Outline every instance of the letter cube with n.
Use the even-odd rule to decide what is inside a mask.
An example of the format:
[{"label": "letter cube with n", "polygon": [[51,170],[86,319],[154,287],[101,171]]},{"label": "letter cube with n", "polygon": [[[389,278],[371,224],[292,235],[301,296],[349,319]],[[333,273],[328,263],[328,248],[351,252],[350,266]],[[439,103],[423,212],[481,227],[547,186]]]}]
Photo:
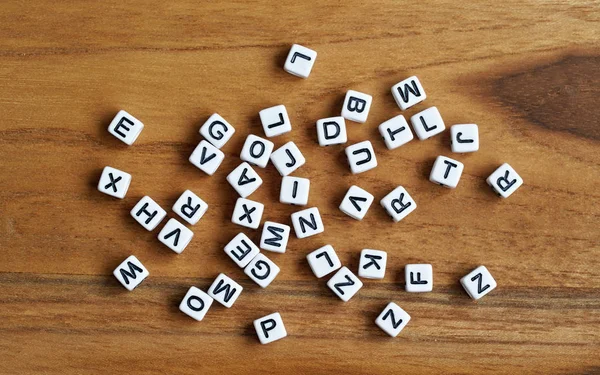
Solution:
[{"label": "letter cube with n", "polygon": [[127,289],[131,291],[139,285],[149,274],[148,270],[142,264],[133,254],[126,259],[114,270],[113,274],[122,285]]},{"label": "letter cube with n", "polygon": [[324,232],[324,227],[319,211],[317,207],[313,207],[308,209],[307,209],[293,213],[291,216],[292,223],[297,237],[300,238],[304,238],[318,234]]}]

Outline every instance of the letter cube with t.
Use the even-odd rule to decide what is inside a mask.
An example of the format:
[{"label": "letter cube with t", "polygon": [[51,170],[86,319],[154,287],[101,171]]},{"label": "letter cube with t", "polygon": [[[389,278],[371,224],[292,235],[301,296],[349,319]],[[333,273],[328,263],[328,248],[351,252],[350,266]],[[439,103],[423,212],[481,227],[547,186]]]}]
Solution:
[{"label": "letter cube with t", "polygon": [[477,300],[481,298],[496,288],[497,284],[495,280],[485,266],[479,266],[461,279],[460,281],[463,287],[468,294],[472,299]]},{"label": "letter cube with t", "polygon": [[413,134],[406,120],[403,115],[398,115],[380,124],[378,128],[380,133],[383,138],[387,148],[391,150],[399,147],[414,139]]},{"label": "letter cube with t", "polygon": [[400,82],[393,86],[391,90],[394,98],[397,104],[403,111],[411,107],[416,104],[421,102],[426,99],[426,95],[424,90],[419,80],[416,76],[412,76]]},{"label": "letter cube with t", "polygon": [[359,92],[352,90],[348,90],[344,101],[341,116],[349,120],[360,123],[363,123],[367,121],[368,116],[372,102],[372,96],[370,95]]},{"label": "letter cube with t", "polygon": [[182,312],[189,316],[197,321],[202,321],[213,302],[213,298],[203,291],[193,285],[188,291],[181,302],[179,308]]},{"label": "letter cube with t", "polygon": [[120,199],[124,198],[127,192],[132,178],[130,174],[108,166],[103,169],[98,185],[98,190],[106,194]]},{"label": "letter cube with t", "polygon": [[143,123],[124,110],[120,110],[111,122],[107,130],[114,136],[122,141],[128,145],[132,145],[138,137],[144,127]]},{"label": "letter cube with t", "polygon": [[243,289],[243,287],[225,274],[221,273],[217,277],[209,288],[208,293],[213,299],[220,303],[227,308],[231,308],[240,295]]},{"label": "letter cube with t", "polygon": [[267,344],[283,338],[287,336],[287,333],[280,314],[278,312],[271,314],[255,320],[253,324],[258,336],[259,340],[261,344]]},{"label": "letter cube with t", "polygon": [[448,158],[444,156],[438,156],[435,161],[429,177],[430,181],[445,187],[453,189],[456,188],[462,174],[464,168],[464,164],[456,160]]},{"label": "letter cube with t", "polygon": [[408,193],[403,186],[399,186],[383,198],[380,202],[383,208],[385,209],[395,222],[398,222],[404,218],[409,214],[416,209],[417,206],[416,203]]},{"label": "letter cube with t", "polygon": [[486,181],[498,195],[503,198],[507,198],[511,195],[523,184],[523,180],[517,172],[508,164],[504,163],[489,176]]},{"label": "letter cube with t", "polygon": [[206,140],[219,149],[223,147],[233,135],[235,131],[234,127],[230,124],[222,117],[219,114],[215,113],[209,117],[209,118],[201,127],[199,132]]},{"label": "letter cube with t", "polygon": [[358,291],[358,290],[362,288],[363,284],[347,267],[343,267],[328,281],[327,285],[342,301],[346,302],[352,298]]},{"label": "letter cube with t", "polygon": [[202,217],[206,212],[209,206],[203,200],[190,190],[185,190],[182,194],[177,200],[171,209],[191,225],[195,225]]},{"label": "letter cube with t", "polygon": [[144,196],[133,208],[130,213],[133,218],[141,225],[146,229],[150,231],[154,230],[163,219],[166,215],[166,211],[160,207],[157,203],[148,196]]},{"label": "letter cube with t", "polygon": [[284,70],[289,73],[298,77],[305,78],[309,77],[317,56],[317,52],[303,46],[294,43],[291,48],[284,64]]},{"label": "letter cube with t", "polygon": [[125,288],[131,291],[139,285],[149,274],[148,270],[142,264],[135,256],[131,255],[126,259],[115,269],[113,273],[116,278]]},{"label": "letter cube with t", "polygon": [[390,302],[384,309],[378,317],[375,322],[382,330],[392,337],[396,337],[408,323],[411,319],[410,315],[401,308],[396,304],[394,302]]},{"label": "letter cube with t", "polygon": [[324,227],[319,211],[317,207],[313,207],[304,210],[293,213],[291,216],[292,223],[297,237],[300,238],[304,238],[312,236],[324,232]]},{"label": "letter cube with t", "polygon": [[320,146],[327,146],[337,144],[342,144],[347,142],[347,134],[345,122],[344,117],[339,116],[337,117],[333,117],[321,119],[316,122],[318,141]]},{"label": "letter cube with t", "polygon": [[363,141],[347,147],[345,151],[352,174],[358,174],[367,171],[376,167],[377,166],[377,162],[373,147],[370,141]]}]

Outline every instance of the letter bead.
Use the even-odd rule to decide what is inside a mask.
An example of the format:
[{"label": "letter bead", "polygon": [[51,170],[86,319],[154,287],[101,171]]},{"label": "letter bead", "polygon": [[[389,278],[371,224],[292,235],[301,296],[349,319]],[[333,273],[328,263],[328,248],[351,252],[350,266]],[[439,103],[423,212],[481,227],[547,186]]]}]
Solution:
[{"label": "letter bead", "polygon": [[143,123],[130,114],[123,110],[120,110],[111,122],[108,128],[109,133],[128,145],[132,145],[136,140],[144,127]]},{"label": "letter bead", "polygon": [[445,187],[453,189],[457,187],[464,168],[464,164],[456,160],[448,158],[444,156],[438,156],[435,161],[429,177],[430,181]]},{"label": "letter bead", "polygon": [[334,249],[331,245],[326,245],[316,250],[315,250],[307,255],[307,260],[312,271],[317,278],[323,277],[340,268],[341,267],[341,263]]},{"label": "letter bead", "polygon": [[106,194],[120,199],[124,198],[127,192],[132,178],[130,174],[112,167],[107,166],[103,169],[98,185],[98,190]]},{"label": "letter bead", "polygon": [[263,230],[259,246],[262,249],[269,251],[280,253],[285,253],[290,233],[290,227],[286,225],[269,221],[266,221],[263,226]]},{"label": "letter bead", "polygon": [[304,238],[308,237],[324,232],[324,227],[319,211],[317,207],[313,207],[304,210],[293,213],[291,217],[292,222],[297,238]]},{"label": "letter bead", "polygon": [[189,161],[198,168],[204,172],[209,175],[213,175],[218,168],[221,164],[225,157],[224,153],[214,146],[205,140],[202,140],[194,150],[190,156]]},{"label": "letter bead", "polygon": [[461,279],[460,282],[465,290],[472,299],[477,300],[483,297],[496,288],[497,284],[491,274],[485,266],[479,266]]},{"label": "letter bead", "polygon": [[395,222],[399,222],[413,211],[415,210],[417,206],[416,203],[408,193],[403,186],[399,186],[391,192],[382,199],[381,199],[380,203],[384,209],[385,209]]},{"label": "letter bead", "polygon": [[264,204],[243,198],[238,198],[236,202],[232,216],[232,222],[235,224],[254,229],[257,229],[260,225],[260,223],[264,209]]},{"label": "letter bead", "polygon": [[286,176],[292,173],[300,167],[305,164],[305,159],[301,152],[295,144],[294,142],[290,141],[282,146],[272,153],[270,157],[271,161],[280,174],[282,176]]},{"label": "letter bead", "polygon": [[304,78],[308,78],[314,65],[318,52],[297,44],[293,44],[286,59],[284,66],[284,70],[289,73],[298,77]]},{"label": "letter bead", "polygon": [[370,279],[383,279],[385,275],[386,266],[387,262],[387,254],[385,251],[368,249],[362,249],[360,256],[358,275],[360,277]]},{"label": "letter bead", "polygon": [[245,267],[244,272],[247,275],[256,283],[262,288],[266,288],[275,278],[280,272],[280,268],[263,254],[259,253],[251,260],[249,264]]},{"label": "letter bead", "polygon": [[435,107],[430,107],[412,116],[411,121],[413,128],[418,138],[422,141],[441,133],[445,130],[445,124],[437,108]]},{"label": "letter bead", "polygon": [[219,149],[223,147],[231,138],[235,132],[235,128],[222,117],[219,114],[215,113],[208,118],[208,119],[201,127],[199,131],[202,136],[209,142],[214,146]]},{"label": "letter bead", "polygon": [[201,321],[204,317],[210,308],[213,302],[213,298],[211,297],[203,291],[193,285],[188,291],[181,302],[179,308],[182,312],[189,316],[197,321]]},{"label": "letter bead", "polygon": [[148,270],[144,267],[142,263],[133,255],[131,255],[120,264],[113,272],[113,274],[117,279],[127,290],[131,291],[137,287],[149,274]]},{"label": "letter bead", "polygon": [[404,328],[407,325],[411,318],[409,314],[393,302],[390,302],[383,310],[375,321],[376,325],[389,335],[392,337],[396,337]]},{"label": "letter bead", "polygon": [[292,131],[291,123],[285,105],[278,105],[276,106],[261,110],[259,114],[260,119],[266,136],[270,138]]},{"label": "letter bead", "polygon": [[240,154],[241,159],[257,166],[261,168],[265,168],[269,160],[271,154],[273,150],[274,146],[273,142],[251,134],[247,137]]},{"label": "letter bead", "polygon": [[519,174],[508,164],[504,163],[489,176],[486,181],[488,185],[490,185],[497,195],[503,198],[507,198],[511,195],[523,184],[523,180]]},{"label": "letter bead", "polygon": [[163,219],[166,215],[166,211],[159,206],[154,200],[148,196],[144,196],[133,208],[130,213],[133,218],[148,231],[154,230]]},{"label": "letter bead", "polygon": [[167,222],[158,235],[158,240],[175,252],[179,254],[183,252],[194,236],[193,232],[175,219],[171,218]]},{"label": "letter bead", "polygon": [[346,126],[345,122],[344,117],[339,116],[337,117],[333,117],[321,119],[316,122],[318,141],[320,146],[327,146],[337,144],[342,144],[347,142],[347,135]]},{"label": "letter bead", "polygon": [[383,138],[387,148],[391,150],[399,147],[414,139],[413,134],[406,120],[403,115],[398,115],[380,124],[378,128],[380,133]]},{"label": "letter bead", "polygon": [[357,186],[353,185],[348,190],[339,207],[339,209],[347,215],[357,220],[362,220],[366,214],[374,200],[374,196],[365,190]]},{"label": "letter bead", "polygon": [[224,248],[225,253],[241,268],[246,267],[255,256],[259,254],[260,250],[244,233],[240,233],[234,237]]},{"label": "letter bead", "polygon": [[478,126],[475,124],[457,124],[450,127],[451,137],[451,144],[452,152],[459,153],[465,153],[474,152],[479,150],[479,139]]},{"label": "letter bead", "polygon": [[352,90],[348,90],[346,94],[342,109],[341,116],[348,120],[355,121],[353,122],[363,123],[367,121],[368,116],[372,102],[372,96],[370,95]]},{"label": "letter bead", "polygon": [[405,290],[408,292],[431,292],[433,288],[433,273],[431,264],[407,264],[405,267]]},{"label": "letter bead", "polygon": [[262,344],[267,344],[278,340],[288,336],[280,314],[277,312],[258,319],[254,320],[253,324],[260,342]]},{"label": "letter bead", "polygon": [[416,76],[412,76],[400,82],[393,86],[391,90],[394,98],[397,104],[403,111],[425,100],[426,96],[425,92],[419,80]]},{"label": "letter bead", "polygon": [[243,162],[230,173],[226,178],[229,183],[237,192],[242,198],[246,198],[259,188],[263,182],[263,181],[256,171],[247,162]]},{"label": "letter bead", "polygon": [[208,209],[208,205],[203,200],[190,190],[185,190],[182,194],[177,200],[171,209],[180,216],[184,220],[188,222],[189,224],[194,225],[201,219]]},{"label": "letter bead", "polygon": [[215,300],[227,308],[231,308],[235,302],[241,294],[243,287],[225,274],[221,273],[217,277],[212,284],[208,290],[208,294]]},{"label": "letter bead", "polygon": [[352,174],[359,174],[374,168],[377,166],[377,160],[374,151],[373,147],[370,141],[363,141],[347,147],[345,151]]},{"label": "letter bead", "polygon": [[282,178],[280,193],[280,202],[282,203],[296,205],[306,205],[308,201],[310,186],[310,180],[305,178],[286,176]]},{"label": "letter bead", "polygon": [[358,277],[356,277],[347,267],[343,267],[328,281],[327,285],[342,301],[347,302],[362,288],[363,284]]}]

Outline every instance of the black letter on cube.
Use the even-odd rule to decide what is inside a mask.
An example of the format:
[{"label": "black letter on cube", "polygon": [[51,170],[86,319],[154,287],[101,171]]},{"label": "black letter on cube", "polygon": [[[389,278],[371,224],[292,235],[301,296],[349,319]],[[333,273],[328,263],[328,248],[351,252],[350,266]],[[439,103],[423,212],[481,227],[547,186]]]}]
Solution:
[{"label": "black letter on cube", "polygon": [[[404,193],[401,193],[399,198],[397,199],[392,200],[391,205],[393,210],[398,214],[402,212],[407,208],[411,206],[412,202],[408,202],[405,204],[401,203],[404,197]],[[396,206],[398,203],[399,207]]]},{"label": "black letter on cube", "polygon": [[149,216],[148,217],[144,224],[148,224],[151,222],[158,212],[159,211],[155,211],[152,213],[147,210],[147,208],[149,204],[147,203],[145,203],[136,214],[138,217],[143,213]]},{"label": "black letter on cube", "polygon": [[127,265],[129,267],[129,271],[127,271],[122,268],[120,270],[121,275],[123,279],[128,286],[130,282],[129,278],[135,279],[137,278],[136,271],[142,273],[143,271],[141,268],[134,264],[130,261],[129,262],[128,260]]},{"label": "black letter on cube", "polygon": [[402,99],[405,103],[409,101],[409,92],[413,94],[413,95],[417,97],[421,96],[421,94],[417,86],[415,80],[411,81],[412,87],[407,84],[404,84],[404,92],[401,87],[398,87],[397,89]]},{"label": "black letter on cube", "polygon": [[[340,126],[337,122],[333,121],[323,122],[324,138],[327,140],[333,139],[339,136],[340,132],[341,131]],[[335,127],[335,133],[333,134],[329,134],[328,127],[331,126]]]},{"label": "black letter on cube", "polygon": [[270,319],[260,322],[261,327],[266,338],[269,338],[269,336],[268,332],[276,327],[276,321],[273,319]]},{"label": "black letter on cube", "polygon": [[[222,122],[217,120],[217,121],[212,122],[209,126],[209,130],[208,131],[211,136],[212,137],[217,140],[221,140],[224,136],[224,132],[228,131],[226,125]],[[218,125],[222,126],[223,130],[224,131],[218,130],[217,129],[216,133],[213,132],[213,128]]]},{"label": "black letter on cube", "polygon": [[126,134],[125,134],[118,129],[122,128],[126,131],[130,131],[130,128],[124,125],[123,123],[126,122],[131,126],[135,124],[130,120],[125,117],[122,117],[117,124],[115,128],[115,133],[119,134],[121,137],[126,138]]}]

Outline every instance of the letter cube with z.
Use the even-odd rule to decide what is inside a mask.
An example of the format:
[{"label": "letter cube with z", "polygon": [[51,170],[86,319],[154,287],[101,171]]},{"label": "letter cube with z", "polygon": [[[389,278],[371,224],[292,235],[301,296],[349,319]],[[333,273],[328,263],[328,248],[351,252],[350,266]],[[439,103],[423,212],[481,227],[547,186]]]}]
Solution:
[{"label": "letter cube with z", "polygon": [[293,44],[286,59],[284,66],[284,70],[289,73],[298,77],[304,78],[308,78],[314,65],[318,52],[297,44]]},{"label": "letter cube with z", "polygon": [[106,194],[120,199],[124,198],[127,192],[132,178],[130,174],[111,167],[107,166],[103,169],[98,185],[98,190]]},{"label": "letter cube with z", "polygon": [[209,288],[208,293],[213,299],[220,303],[227,308],[231,308],[240,295],[243,289],[243,287],[225,274],[221,273],[217,277]]},{"label": "letter cube with z", "polygon": [[490,185],[497,195],[503,198],[507,198],[511,195],[523,184],[523,180],[519,174],[508,164],[504,163],[489,176],[486,180],[487,184]]},{"label": "letter cube with z", "polygon": [[224,153],[214,146],[205,140],[202,140],[194,150],[190,156],[189,161],[198,168],[204,172],[209,175],[213,175],[221,164],[225,157]]},{"label": "letter cube with z", "polygon": [[166,215],[166,211],[159,206],[154,200],[148,196],[144,196],[133,208],[130,213],[133,218],[148,231],[154,230],[163,219]]},{"label": "letter cube with z", "polygon": [[362,288],[363,284],[347,267],[343,267],[328,281],[327,285],[342,301],[346,302],[352,298],[358,291],[358,290]]},{"label": "letter cube with z", "polygon": [[122,141],[128,145],[132,145],[138,137],[144,127],[143,123],[130,114],[123,110],[120,110],[111,122],[107,130],[114,136]]},{"label": "letter cube with z", "polygon": [[197,321],[201,321],[204,317],[210,308],[213,302],[213,298],[203,291],[193,285],[188,291],[181,302],[179,308],[182,312],[189,316]]},{"label": "letter cube with z", "polygon": [[222,117],[219,114],[215,113],[209,117],[209,118],[201,127],[199,132],[206,140],[219,149],[223,147],[233,135],[235,131],[234,127],[230,124]]},{"label": "letter cube with z", "polygon": [[260,342],[262,344],[267,344],[283,338],[287,336],[287,333],[280,314],[277,312],[258,319],[254,320],[253,324]]},{"label": "letter cube with z", "polygon": [[416,203],[408,193],[404,187],[399,186],[391,192],[382,199],[381,199],[380,203],[384,209],[385,209],[395,222],[398,222],[404,218],[409,214],[416,209],[417,206]]},{"label": "letter cube with z", "polygon": [[316,122],[317,134],[318,138],[318,142],[320,146],[327,146],[337,144],[342,144],[347,142],[347,134],[345,121],[343,116],[339,116],[337,117],[333,117],[321,119]]},{"label": "letter cube with z", "polygon": [[392,337],[396,337],[404,328],[407,325],[411,318],[409,314],[393,302],[390,302],[383,310],[376,320],[375,322],[377,326],[381,328],[385,332]]},{"label": "letter cube with z", "polygon": [[195,225],[203,216],[206,212],[208,208],[208,204],[190,190],[185,190],[182,194],[177,200],[171,209],[191,225]]},{"label": "letter cube with z", "polygon": [[485,266],[479,266],[461,279],[460,282],[467,293],[472,299],[477,300],[481,298],[496,288],[497,284],[491,274]]},{"label": "letter cube with z", "polygon": [[114,270],[113,274],[117,279],[127,290],[131,291],[137,287],[149,274],[148,270],[142,264],[133,254],[126,259]]},{"label": "letter cube with z", "polygon": [[344,101],[341,116],[349,120],[360,123],[363,123],[367,121],[368,116],[372,102],[372,96],[370,95],[359,92],[352,90],[348,90]]}]

